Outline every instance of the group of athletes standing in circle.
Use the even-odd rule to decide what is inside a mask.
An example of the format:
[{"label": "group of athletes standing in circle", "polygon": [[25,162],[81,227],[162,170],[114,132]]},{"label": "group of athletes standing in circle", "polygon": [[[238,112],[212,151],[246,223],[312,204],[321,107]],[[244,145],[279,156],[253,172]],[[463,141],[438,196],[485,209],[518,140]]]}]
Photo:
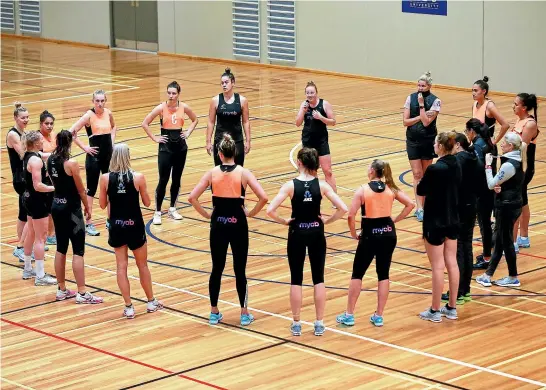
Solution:
[{"label": "group of athletes standing in circle", "polygon": [[[326,297],[324,277],[326,246],[324,227],[347,214],[351,236],[358,241],[348,293],[347,310],[335,318],[337,322],[350,326],[355,324],[354,310],[362,287],[362,280],[374,257],[378,277],[377,308],[369,321],[376,326],[383,326],[383,314],[389,292],[389,270],[397,240],[395,224],[407,217],[416,205],[416,218],[423,223],[423,238],[432,269],[432,305],[419,315],[423,319],[441,323],[442,316],[457,320],[456,306],[471,300],[470,289],[473,268],[487,270],[475,280],[485,286],[491,286],[491,279],[504,252],[510,274],[494,283],[500,286],[519,286],[515,256],[519,247],[529,247],[528,228],[530,212],[527,197],[527,187],[533,177],[537,135],[537,96],[524,93],[516,95],[513,106],[517,121],[509,133],[510,126],[487,96],[489,89],[487,77],[474,83],[472,118],[466,122],[464,134],[453,131],[438,133],[436,124],[441,108],[441,100],[430,92],[433,80],[427,73],[418,79],[418,91],[407,97],[402,121],[406,127],[407,151],[414,180],[415,202],[396,186],[388,161],[376,159],[367,167],[367,183],[357,188],[349,208],[337,194],[328,141],[328,127],[336,124],[332,104],[318,97],[318,87],[311,81],[305,87],[306,100],[302,102],[295,121],[297,127],[303,124],[302,147],[297,156],[298,176],[282,186],[267,208],[267,215],[275,221],[288,226],[287,255],[291,275],[290,302],[293,314],[292,335],[301,335],[300,316],[305,255],[309,255],[314,292],[316,315],[313,334],[320,336],[326,331],[323,320]],[[40,131],[25,132],[29,119],[28,111],[17,102],[14,114],[15,124],[7,134],[7,146],[15,191],[20,195],[17,231],[19,242],[13,254],[24,262],[23,279],[34,279],[37,286],[58,284],[56,299],[61,300],[75,297],[77,303],[100,303],[104,300],[86,291],[84,269],[85,234],[95,236],[100,234],[92,222],[93,199],[99,189],[99,207],[109,210],[106,225],[109,235],[108,243],[115,251],[118,284],[125,303],[124,314],[128,319],[135,316],[127,274],[128,250],[133,252],[147,299],[147,312],[154,312],[163,306],[154,296],[150,271],[147,266],[147,242],[140,201],[148,208],[151,203],[145,176],[131,168],[129,147],[123,143],[115,144],[117,129],[112,112],[106,108],[106,92],[99,90],[93,93],[93,106],[69,129],[52,136],[54,116],[46,110],[40,115]],[[269,198],[252,172],[243,167],[245,156],[252,147],[247,98],[234,92],[235,77],[228,67],[221,77],[222,92],[211,100],[206,133],[206,151],[213,155],[215,167],[206,172],[187,199],[200,215],[211,220],[210,245],[212,268],[209,283],[211,310],[209,322],[215,325],[224,318],[218,308],[221,278],[226,262],[228,244],[232,249],[237,291],[241,308],[240,325],[247,326],[255,320],[248,308],[248,291],[246,268],[249,245],[248,218],[256,215],[268,203]],[[179,100],[181,86],[175,81],[167,86],[168,100],[155,107],[141,124],[149,137],[158,144],[159,181],[156,190],[154,224],[161,224],[163,202],[168,182],[171,176],[169,218],[182,219],[176,208],[188,147],[186,141],[198,125],[198,118],[188,105]],[[65,280],[66,254],[70,242],[73,250],[73,268],[78,291],[67,290]],[[78,163],[70,157],[73,142],[86,153],[86,189],[83,184]],[[473,265],[472,242],[476,216],[482,233],[483,252]],[[44,253],[48,245],[56,244],[55,277],[44,272]],[[280,217],[276,211],[287,197],[291,200],[291,218]],[[250,212],[245,206],[245,192],[249,186],[258,199]],[[213,210],[203,206],[198,199],[210,187],[212,194]],[[321,203],[324,196],[333,204],[334,212],[328,216],[321,212]],[[390,218],[395,199],[404,206],[398,217]],[[160,119],[161,135],[155,135],[150,127],[157,115]],[[442,294],[444,268],[449,276],[449,293]],[[90,141],[87,147],[77,135],[84,126]],[[361,228],[358,233],[355,226],[358,210],[361,214]],[[503,152],[499,168],[496,162],[499,143]],[[323,170],[325,181],[318,180],[318,168]],[[494,235],[490,224],[493,210],[495,218]],[[191,122],[184,132],[183,126],[186,115]],[[502,127],[495,137],[495,122]]]}]

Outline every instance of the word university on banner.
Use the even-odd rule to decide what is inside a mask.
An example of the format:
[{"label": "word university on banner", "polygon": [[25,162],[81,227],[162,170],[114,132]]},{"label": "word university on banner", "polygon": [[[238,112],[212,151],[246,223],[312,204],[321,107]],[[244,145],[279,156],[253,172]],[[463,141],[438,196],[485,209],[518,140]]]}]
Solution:
[{"label": "word university on banner", "polygon": [[440,15],[447,16],[447,0],[402,0],[402,12],[409,13],[425,14],[436,15]]}]

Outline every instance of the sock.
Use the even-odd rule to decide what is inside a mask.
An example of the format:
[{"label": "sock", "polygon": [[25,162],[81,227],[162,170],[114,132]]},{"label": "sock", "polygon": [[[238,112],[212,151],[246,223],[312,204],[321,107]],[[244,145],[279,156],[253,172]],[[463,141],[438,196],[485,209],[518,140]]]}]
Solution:
[{"label": "sock", "polygon": [[24,255],[24,270],[26,271],[30,271],[32,270],[32,266],[31,262],[32,260],[31,255]]},{"label": "sock", "polygon": [[151,300],[148,300],[148,303],[150,303],[154,301],[155,300],[154,296]]},{"label": "sock", "polygon": [[449,310],[451,310],[456,309],[454,307],[450,307],[449,304],[446,304],[446,308]]},{"label": "sock", "polygon": [[315,324],[318,325],[324,326],[323,321],[324,320],[317,320],[316,319]]},{"label": "sock", "polygon": [[125,305],[126,308],[131,308],[132,307],[132,303],[128,305]]},{"label": "sock", "polygon": [[44,260],[40,260],[36,259],[35,261],[36,269],[36,277],[39,278],[43,278],[45,275],[44,264]]},{"label": "sock", "polygon": [[299,319],[298,321],[294,320],[293,321],[293,325],[301,325]]},{"label": "sock", "polygon": [[23,249],[23,246],[16,246],[16,249]]},{"label": "sock", "polygon": [[433,310],[432,307],[428,310],[430,310],[430,313],[434,314],[435,313],[439,311],[437,310]]}]

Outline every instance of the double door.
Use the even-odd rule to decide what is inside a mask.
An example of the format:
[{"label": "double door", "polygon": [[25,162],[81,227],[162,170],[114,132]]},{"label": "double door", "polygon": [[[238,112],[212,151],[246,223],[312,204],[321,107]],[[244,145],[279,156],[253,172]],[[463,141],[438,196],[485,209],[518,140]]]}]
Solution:
[{"label": "double door", "polygon": [[157,0],[119,0],[111,1],[113,32],[113,46],[126,49],[157,52],[158,50],[158,25]]}]

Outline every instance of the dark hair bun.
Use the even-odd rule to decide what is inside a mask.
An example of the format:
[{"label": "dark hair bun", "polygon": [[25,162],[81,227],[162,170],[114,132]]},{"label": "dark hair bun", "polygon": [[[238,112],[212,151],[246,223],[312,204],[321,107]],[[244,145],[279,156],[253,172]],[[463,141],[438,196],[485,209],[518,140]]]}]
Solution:
[{"label": "dark hair bun", "polygon": [[483,81],[487,83],[489,81],[489,77],[488,76],[484,76],[483,79]]}]

